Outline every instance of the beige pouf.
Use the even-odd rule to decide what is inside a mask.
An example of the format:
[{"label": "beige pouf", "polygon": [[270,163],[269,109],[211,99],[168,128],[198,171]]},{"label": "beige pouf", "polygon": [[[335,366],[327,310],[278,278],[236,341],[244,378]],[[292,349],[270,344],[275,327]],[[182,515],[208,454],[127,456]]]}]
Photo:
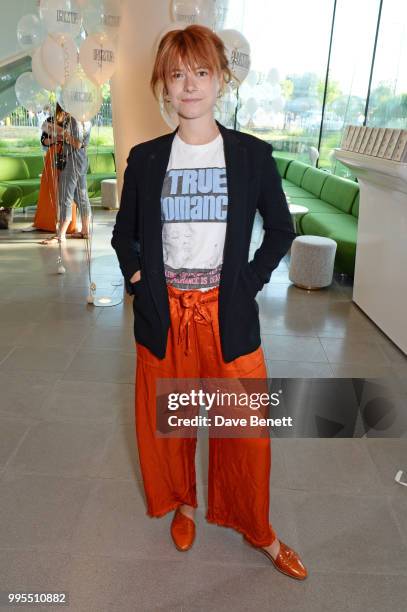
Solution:
[{"label": "beige pouf", "polygon": [[296,286],[306,289],[319,289],[330,285],[332,281],[335,257],[337,247],[337,243],[333,240],[325,237],[310,235],[304,235],[296,238],[293,242],[291,248],[291,255],[289,271],[289,278]]},{"label": "beige pouf", "polygon": [[101,204],[103,208],[111,209],[115,209],[119,208],[118,196],[117,191],[117,183],[116,179],[105,179],[101,181]]}]

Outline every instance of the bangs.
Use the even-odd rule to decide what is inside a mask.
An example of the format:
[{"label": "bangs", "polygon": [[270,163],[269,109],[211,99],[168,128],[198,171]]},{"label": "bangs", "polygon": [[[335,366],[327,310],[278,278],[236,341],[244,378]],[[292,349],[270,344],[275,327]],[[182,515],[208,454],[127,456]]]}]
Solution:
[{"label": "bangs", "polygon": [[159,44],[150,84],[154,94],[157,98],[156,88],[159,83],[164,86],[174,69],[180,68],[181,63],[192,71],[198,67],[207,69],[211,75],[224,73],[227,83],[231,78],[231,73],[229,69],[223,42],[213,31],[204,26],[193,25],[183,29],[171,30],[164,35]]},{"label": "bangs", "polygon": [[162,64],[162,72],[161,77],[163,81],[168,77],[174,69],[179,68],[181,63],[191,70],[199,67],[208,69],[210,73],[220,71],[219,63],[216,54],[211,46],[205,41],[205,44],[199,45],[188,37],[185,39],[175,40],[173,45],[169,48]]}]

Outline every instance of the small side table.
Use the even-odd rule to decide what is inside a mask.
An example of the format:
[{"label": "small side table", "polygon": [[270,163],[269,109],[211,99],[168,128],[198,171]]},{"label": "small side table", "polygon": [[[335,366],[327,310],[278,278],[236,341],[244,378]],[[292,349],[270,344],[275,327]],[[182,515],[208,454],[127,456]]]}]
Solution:
[{"label": "small side table", "polygon": [[101,181],[101,204],[103,208],[110,209],[118,209],[119,207],[118,197],[117,190],[117,179],[105,179]]},{"label": "small side table", "polygon": [[294,229],[297,234],[297,227],[296,216],[300,214],[304,214],[309,212],[309,209],[306,207],[301,205],[293,204],[289,203],[289,210],[292,217]]},{"label": "small side table", "polygon": [[337,244],[334,240],[329,238],[315,235],[304,235],[296,237],[292,243],[289,273],[289,280],[298,287],[309,290],[319,289],[329,286],[332,282]]}]

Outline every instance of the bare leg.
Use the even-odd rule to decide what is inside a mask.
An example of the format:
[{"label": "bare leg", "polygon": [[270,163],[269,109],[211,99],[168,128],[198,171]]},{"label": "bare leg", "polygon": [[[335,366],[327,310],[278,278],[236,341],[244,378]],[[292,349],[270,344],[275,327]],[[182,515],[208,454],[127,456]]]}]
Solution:
[{"label": "bare leg", "polygon": [[61,225],[59,234],[56,235],[48,239],[41,241],[40,244],[46,245],[50,245],[57,244],[60,242],[66,243],[66,232],[68,227],[70,223],[70,220],[65,220]]},{"label": "bare leg", "polygon": [[73,238],[80,238],[78,239],[84,238],[88,238],[89,236],[89,219],[90,218],[86,217],[82,219],[82,225],[81,232],[76,232],[72,233],[70,237]]},{"label": "bare leg", "polygon": [[92,212],[87,190],[86,175],[79,175],[77,178],[77,183],[75,188],[74,197],[75,200],[79,205],[81,217],[81,232],[76,232],[71,235],[72,238],[89,238],[89,228]]},{"label": "bare leg", "polygon": [[187,516],[193,520],[195,515],[195,508],[191,506],[184,504],[178,507],[181,513]]},{"label": "bare leg", "polygon": [[68,228],[71,221],[68,219],[63,222],[60,228],[59,236],[62,241],[65,240],[66,240],[66,232]]},{"label": "bare leg", "polygon": [[272,544],[266,547],[263,547],[264,549],[270,553],[274,560],[275,559],[276,559],[280,549],[280,543],[277,537]]}]

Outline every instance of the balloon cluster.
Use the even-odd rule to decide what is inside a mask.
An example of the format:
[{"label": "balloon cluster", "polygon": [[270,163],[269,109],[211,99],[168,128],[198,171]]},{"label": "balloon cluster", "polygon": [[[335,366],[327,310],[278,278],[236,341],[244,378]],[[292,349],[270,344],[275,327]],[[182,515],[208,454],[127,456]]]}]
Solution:
[{"label": "balloon cluster", "polygon": [[[249,73],[251,61],[250,56],[250,44],[240,31],[232,29],[224,29],[228,8],[229,0],[172,0],[171,7],[172,21],[177,23],[176,28],[182,29],[192,24],[203,25],[213,30],[223,41],[230,69],[234,78],[225,90],[216,110],[218,118],[226,123],[233,112],[236,104],[234,93],[241,85]],[[168,125],[173,129],[178,122],[178,118],[167,101],[160,95],[160,109],[162,116]],[[175,29],[173,25],[161,32],[159,39],[168,31]]]},{"label": "balloon cluster", "polygon": [[21,18],[17,27],[17,38],[21,47],[32,56],[32,72],[27,72],[19,76],[15,85],[16,96],[20,104],[28,110],[39,112],[48,104],[54,91],[61,107],[79,121],[88,121],[99,112],[102,102],[101,85],[111,78],[116,68],[116,43],[121,17],[121,0],[39,0],[38,15],[30,14]]},{"label": "balloon cluster", "polygon": [[279,73],[274,67],[265,75],[251,70],[246,79],[239,92],[241,105],[237,113],[237,119],[242,126],[257,127],[271,126],[275,123],[276,117],[284,108],[284,100],[279,80]]}]

